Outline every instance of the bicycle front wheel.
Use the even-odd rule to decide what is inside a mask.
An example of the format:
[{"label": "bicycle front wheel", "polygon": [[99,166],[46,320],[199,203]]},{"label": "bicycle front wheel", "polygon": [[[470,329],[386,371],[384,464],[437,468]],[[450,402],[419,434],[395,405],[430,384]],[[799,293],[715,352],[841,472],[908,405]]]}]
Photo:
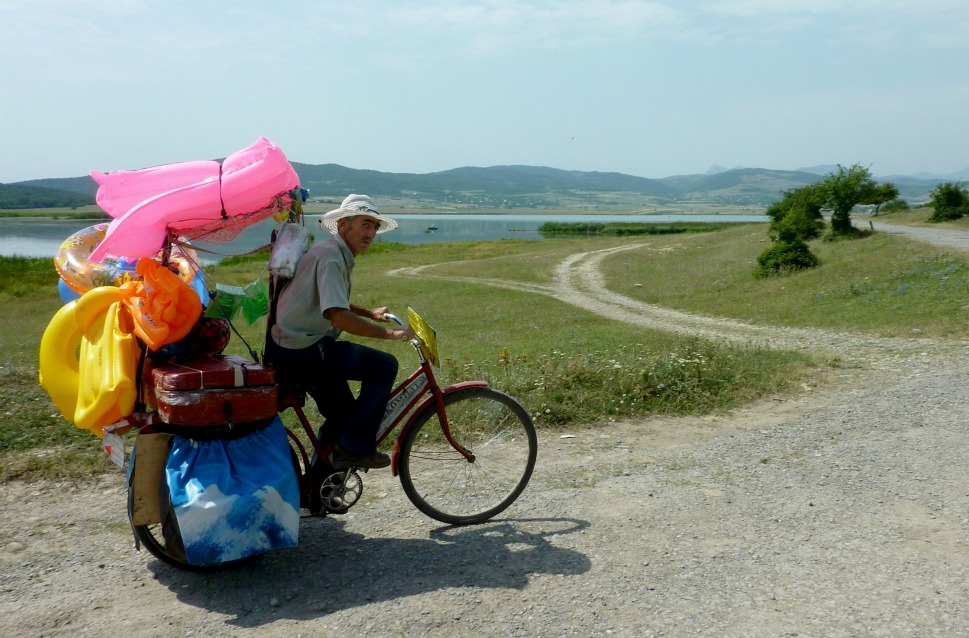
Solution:
[{"label": "bicycle front wheel", "polygon": [[537,457],[537,438],[535,428],[525,409],[512,397],[490,388],[474,387],[459,390],[445,396],[444,401],[450,432],[454,440],[473,454],[473,460],[469,461],[451,445],[444,435],[434,402],[420,413],[403,440],[400,452],[399,469],[402,486],[407,496],[421,512],[441,522],[456,525],[480,523],[503,511],[517,499],[529,481]]}]

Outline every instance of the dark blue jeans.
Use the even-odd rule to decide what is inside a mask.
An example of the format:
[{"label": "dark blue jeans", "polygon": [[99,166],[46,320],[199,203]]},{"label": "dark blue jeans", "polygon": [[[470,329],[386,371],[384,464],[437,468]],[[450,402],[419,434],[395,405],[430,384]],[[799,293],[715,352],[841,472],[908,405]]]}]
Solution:
[{"label": "dark blue jeans", "polygon": [[[376,434],[398,371],[398,360],[391,354],[352,342],[336,340],[327,337],[310,347],[298,350],[282,348],[269,339],[266,345],[266,359],[275,365],[280,384],[295,384],[305,387],[327,422],[320,432],[321,438],[339,437],[341,447],[355,453],[366,454],[376,451]],[[348,381],[357,381],[361,383],[359,395],[355,398]]]}]

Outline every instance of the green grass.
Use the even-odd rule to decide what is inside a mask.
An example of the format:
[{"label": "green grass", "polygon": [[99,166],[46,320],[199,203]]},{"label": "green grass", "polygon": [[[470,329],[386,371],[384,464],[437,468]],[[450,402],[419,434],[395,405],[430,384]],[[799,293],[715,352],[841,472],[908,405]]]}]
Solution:
[{"label": "green grass", "polygon": [[658,238],[638,249],[610,257],[603,262],[608,288],[642,301],[698,313],[731,317],[754,322],[863,331],[888,336],[924,336],[962,338],[968,335],[969,263],[965,254],[927,246],[884,233],[853,241],[811,243],[811,248],[820,258],[821,266],[788,276],[757,280],[750,276],[757,255],[768,245],[763,227],[747,226],[729,229],[713,235]]},{"label": "green grass", "polygon": [[0,256],[0,294],[16,298],[43,296],[42,290],[50,288],[47,292],[57,296],[56,288],[58,276],[53,266],[53,261],[49,259],[36,259]]},{"label": "green grass", "polygon": [[[359,260],[354,276],[354,300],[362,306],[388,306],[400,316],[411,305],[437,329],[443,358],[442,384],[480,377],[519,398],[542,427],[560,427],[601,423],[613,419],[661,414],[716,413],[777,393],[797,392],[803,379],[824,379],[826,360],[803,353],[778,352],[677,337],[604,319],[543,295],[473,283],[480,278],[501,279],[534,286],[551,286],[556,265],[571,254],[630,244],[644,245],[604,260],[608,288],[642,300],[691,311],[781,325],[807,325],[905,335],[917,330],[934,337],[965,337],[963,302],[969,287],[969,266],[963,256],[879,233],[862,240],[812,245],[823,261],[819,269],[787,277],[757,281],[750,275],[755,258],[767,246],[765,225],[743,225],[700,234],[635,237],[568,238],[533,242],[514,240],[445,244],[409,245],[381,242]],[[0,479],[82,476],[108,467],[96,438],[64,421],[37,383],[37,348],[48,321],[61,305],[56,288],[57,278],[49,259],[0,258]],[[206,270],[213,282],[242,286],[265,277],[266,255],[227,260]],[[241,318],[235,325],[250,346],[261,352],[265,320],[248,325]],[[468,278],[460,281],[387,275],[393,269],[434,265],[429,273]],[[417,358],[404,343],[377,343],[401,359],[401,376],[412,370]],[[246,355],[242,339],[234,337],[228,351]]]},{"label": "green grass", "polygon": [[61,304],[57,291],[57,275],[50,260],[0,257],[0,480],[15,476],[50,476],[71,477],[82,476],[108,468],[98,441],[93,437],[78,430],[64,420],[39,384],[37,360],[39,342],[47,323]]}]

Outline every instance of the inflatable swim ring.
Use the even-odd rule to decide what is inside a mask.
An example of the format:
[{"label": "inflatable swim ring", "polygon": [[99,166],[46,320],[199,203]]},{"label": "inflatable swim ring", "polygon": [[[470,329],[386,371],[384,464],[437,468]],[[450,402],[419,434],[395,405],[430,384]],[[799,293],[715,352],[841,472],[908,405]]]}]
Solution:
[{"label": "inflatable swim ring", "polygon": [[41,340],[39,358],[39,381],[64,417],[82,429],[88,429],[101,437],[101,427],[119,420],[132,412],[136,395],[136,370],[141,347],[132,333],[131,318],[121,304],[124,293],[119,287],[99,287],[85,293],[82,297],[63,306],[50,322]]},{"label": "inflatable swim ring", "polygon": [[57,283],[59,296],[64,304],[77,300],[81,295],[70,287],[68,285],[62,278],[59,278]]},{"label": "inflatable swim ring", "polygon": [[85,331],[79,350],[79,376],[78,395],[74,421],[76,427],[89,430],[101,437],[103,426],[114,423],[131,414],[137,397],[136,370],[140,353],[140,346],[132,333],[132,323],[130,315],[119,300],[109,305],[106,312],[98,315]]},{"label": "inflatable swim ring", "polygon": [[75,292],[82,293],[100,286],[118,286],[130,280],[135,272],[135,264],[124,258],[109,258],[98,264],[90,263],[88,258],[95,248],[103,239],[109,227],[109,223],[101,223],[81,229],[63,241],[54,256],[54,266],[63,281]]},{"label": "inflatable swim ring", "polygon": [[[54,258],[54,265],[62,281],[75,292],[81,294],[101,286],[119,286],[138,277],[136,270],[137,260],[124,257],[107,257],[99,263],[92,262],[88,259],[98,245],[104,240],[110,224],[100,223],[80,230],[64,240],[56,252]],[[198,256],[191,248],[179,245],[174,247],[168,263],[178,270],[179,277],[184,281],[191,282],[196,275],[198,260]]]}]

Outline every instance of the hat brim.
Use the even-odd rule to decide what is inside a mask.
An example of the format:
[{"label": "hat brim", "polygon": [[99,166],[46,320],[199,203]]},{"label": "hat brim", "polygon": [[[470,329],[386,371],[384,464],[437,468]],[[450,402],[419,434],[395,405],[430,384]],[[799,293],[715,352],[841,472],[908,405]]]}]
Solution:
[{"label": "hat brim", "polygon": [[398,228],[397,222],[392,218],[370,211],[355,210],[351,209],[338,208],[325,213],[318,221],[319,227],[335,235],[338,231],[338,221],[344,218],[358,216],[362,215],[373,218],[379,221],[378,234]]}]

